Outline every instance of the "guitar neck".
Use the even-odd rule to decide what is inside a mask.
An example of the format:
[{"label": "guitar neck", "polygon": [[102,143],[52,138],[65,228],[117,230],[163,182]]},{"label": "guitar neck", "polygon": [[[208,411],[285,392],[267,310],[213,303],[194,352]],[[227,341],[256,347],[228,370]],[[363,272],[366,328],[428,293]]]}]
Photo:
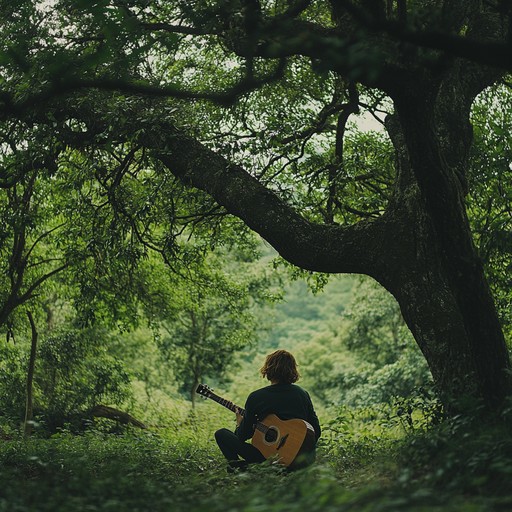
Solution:
[{"label": "guitar neck", "polygon": [[239,407],[232,402],[221,397],[211,392],[210,392],[208,396],[211,399],[235,413],[238,411],[241,415],[245,415],[245,410],[240,407]]},{"label": "guitar neck", "polygon": [[[232,411],[236,413],[238,411],[243,416],[245,416],[245,410],[234,404],[234,403],[223,398],[210,391],[208,394],[208,397],[218,403]],[[269,427],[259,421],[257,421],[254,426],[258,430],[264,433],[268,431]]]}]

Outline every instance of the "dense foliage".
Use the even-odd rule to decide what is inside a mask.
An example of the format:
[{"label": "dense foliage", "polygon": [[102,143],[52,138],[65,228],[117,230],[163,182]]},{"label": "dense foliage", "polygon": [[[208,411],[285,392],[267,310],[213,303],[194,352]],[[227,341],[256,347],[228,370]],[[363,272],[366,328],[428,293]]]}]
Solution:
[{"label": "dense foliage", "polygon": [[[0,510],[213,510],[254,512],[258,510],[507,510],[512,502],[508,485],[512,471],[510,380],[512,229],[511,159],[510,8],[507,2],[450,1],[112,0],[23,0],[0,5],[0,453]],[[284,347],[297,355],[303,385],[310,391],[322,423],[318,463],[304,472],[287,473],[267,463],[230,476],[212,438],[216,428],[233,425],[233,415],[212,403],[196,404],[196,386],[203,380],[242,406],[248,392],[262,385],[257,372],[266,353]],[[109,406],[111,418],[98,418],[98,408]],[[354,274],[340,279],[312,271]],[[255,232],[280,252],[279,257]]]},{"label": "dense foliage", "polygon": [[[499,221],[486,206],[500,173],[484,163],[492,145],[482,136],[470,169],[469,111],[477,95],[504,76],[507,65],[497,57],[493,72],[483,65],[480,53],[493,40],[497,56],[506,38],[509,10],[499,4],[423,2],[246,1],[212,2],[105,0],[91,2],[23,0],[18,7],[3,5],[3,39],[0,49],[2,199],[0,325],[10,337],[26,323],[23,306],[52,318],[58,305],[66,304],[61,314],[76,325],[133,328],[141,321],[140,311],[151,303],[155,253],[176,274],[194,273],[209,250],[236,243],[251,246],[249,228],[264,236],[289,262],[308,270],[371,275],[393,294],[443,396],[473,394],[493,408],[505,400],[509,363],[502,331],[487,284],[489,278],[505,325],[508,283],[501,267],[506,266],[507,205]],[[480,103],[473,118],[475,127],[506,98],[494,96]],[[458,45],[434,44],[429,36],[441,26]],[[170,347],[190,345],[182,339],[198,326],[177,331],[173,324]],[[183,386],[191,388],[205,370],[195,370],[195,375],[182,375]],[[357,130],[370,120],[381,127],[379,133]],[[499,122],[490,130],[500,138]],[[192,353],[181,350],[180,361]],[[464,203],[473,217],[469,224]]]},{"label": "dense foliage", "polygon": [[511,330],[510,319],[511,261],[512,250],[511,225],[512,219],[511,194],[509,186],[512,169],[512,154],[511,135],[512,121],[510,109],[506,107],[510,97],[510,89],[508,85],[501,85],[485,92],[474,105],[472,118],[475,136],[475,144],[473,149],[470,179],[472,192],[469,202],[469,212],[480,254],[486,265],[502,323],[510,340]]}]

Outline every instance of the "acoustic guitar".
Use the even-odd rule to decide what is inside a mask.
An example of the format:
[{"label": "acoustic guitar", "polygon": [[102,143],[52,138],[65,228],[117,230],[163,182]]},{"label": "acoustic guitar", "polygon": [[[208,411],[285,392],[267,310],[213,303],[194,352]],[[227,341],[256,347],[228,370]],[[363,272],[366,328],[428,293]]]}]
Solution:
[{"label": "acoustic guitar", "polygon": [[[273,458],[276,463],[292,468],[296,468],[307,464],[307,454],[314,449],[316,440],[314,428],[307,421],[300,419],[281,420],[276,414],[270,414],[261,421],[256,421],[255,430],[251,442],[262,454],[266,459]],[[195,392],[202,396],[211,399],[234,412],[245,416],[245,410],[231,402],[217,395],[207,386],[200,383]]]}]

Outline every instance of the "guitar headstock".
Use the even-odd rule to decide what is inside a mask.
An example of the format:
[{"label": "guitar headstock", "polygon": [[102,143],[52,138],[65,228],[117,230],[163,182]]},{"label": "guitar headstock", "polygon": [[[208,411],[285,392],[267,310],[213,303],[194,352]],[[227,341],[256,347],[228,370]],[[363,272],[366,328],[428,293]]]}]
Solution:
[{"label": "guitar headstock", "polygon": [[200,395],[205,398],[211,398],[213,391],[210,387],[204,384],[199,384],[196,389],[196,393]]}]

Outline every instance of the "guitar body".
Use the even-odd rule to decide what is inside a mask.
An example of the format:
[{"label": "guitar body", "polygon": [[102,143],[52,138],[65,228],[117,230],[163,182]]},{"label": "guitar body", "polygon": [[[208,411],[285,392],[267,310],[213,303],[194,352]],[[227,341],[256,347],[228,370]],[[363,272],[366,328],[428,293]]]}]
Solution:
[{"label": "guitar body", "polygon": [[300,466],[303,461],[301,455],[305,455],[313,450],[315,446],[315,433],[313,428],[307,421],[300,419],[281,420],[277,415],[269,414],[263,421],[259,421],[252,439],[252,443],[262,454],[266,458],[275,458],[277,463],[282,465],[296,468]]}]

